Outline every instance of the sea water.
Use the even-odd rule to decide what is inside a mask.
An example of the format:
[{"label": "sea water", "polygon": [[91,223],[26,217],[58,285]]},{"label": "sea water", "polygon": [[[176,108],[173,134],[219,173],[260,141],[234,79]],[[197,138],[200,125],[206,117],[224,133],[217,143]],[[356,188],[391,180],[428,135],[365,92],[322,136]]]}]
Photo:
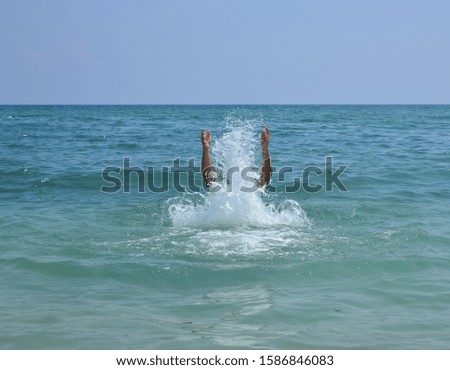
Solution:
[{"label": "sea water", "polygon": [[[0,106],[0,329],[0,349],[440,349],[450,348],[450,133],[450,106]],[[270,150],[274,171],[271,187],[261,189],[230,168],[249,169],[249,176],[258,179],[262,161],[259,136],[266,122],[271,130]],[[212,163],[221,174],[214,191],[205,191],[200,171],[202,153],[201,128],[212,130]],[[333,184],[333,176],[342,165],[344,169]],[[289,169],[280,177],[281,168]]]}]

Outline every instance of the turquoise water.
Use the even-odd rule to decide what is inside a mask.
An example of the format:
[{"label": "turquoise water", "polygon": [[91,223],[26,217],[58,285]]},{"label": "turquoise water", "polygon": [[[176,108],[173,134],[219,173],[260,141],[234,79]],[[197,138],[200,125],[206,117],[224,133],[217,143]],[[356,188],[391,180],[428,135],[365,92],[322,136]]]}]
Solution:
[{"label": "turquoise water", "polygon": [[[450,238],[448,222],[450,214],[450,106],[0,106],[0,277],[0,349],[231,349],[450,349]],[[285,182],[301,174],[304,168],[311,165],[325,170],[325,156],[333,156],[333,168],[348,166],[339,178],[349,191],[307,191],[286,192],[274,175],[275,192],[241,192],[233,186],[232,191],[180,193],[174,190],[174,172],[169,173],[169,192],[138,191],[138,174],[131,175],[131,192],[102,193],[100,187],[112,185],[102,178],[103,168],[123,165],[123,158],[129,158],[132,166],[155,167],[155,183],[164,184],[163,166],[171,166],[177,157],[184,166],[195,156],[195,165],[188,168],[197,183],[201,178],[193,169],[201,163],[200,131],[204,127],[213,130],[213,157],[221,167],[261,165],[258,134],[266,121],[270,125],[272,137],[270,148],[274,167],[292,166],[294,170]],[[325,184],[325,174],[309,176],[313,184]]]}]

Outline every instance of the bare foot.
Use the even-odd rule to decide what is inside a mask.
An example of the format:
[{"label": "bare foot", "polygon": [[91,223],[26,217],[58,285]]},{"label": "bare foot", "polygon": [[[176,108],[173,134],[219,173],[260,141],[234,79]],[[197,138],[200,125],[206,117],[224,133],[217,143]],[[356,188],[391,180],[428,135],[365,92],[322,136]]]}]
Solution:
[{"label": "bare foot", "polygon": [[204,148],[208,149],[210,148],[211,140],[211,131],[206,132],[205,129],[203,129],[201,135],[201,141]]},{"label": "bare foot", "polygon": [[267,151],[270,140],[270,133],[268,124],[267,123],[265,127],[262,131],[260,139],[262,149]]}]

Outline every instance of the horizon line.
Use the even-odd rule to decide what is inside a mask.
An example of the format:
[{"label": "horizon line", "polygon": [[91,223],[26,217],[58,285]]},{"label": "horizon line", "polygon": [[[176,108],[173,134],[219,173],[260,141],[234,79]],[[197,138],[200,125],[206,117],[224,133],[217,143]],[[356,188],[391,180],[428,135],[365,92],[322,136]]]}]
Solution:
[{"label": "horizon line", "polygon": [[450,101],[449,103],[0,103],[0,106],[430,106],[434,105],[435,106],[450,105]]}]

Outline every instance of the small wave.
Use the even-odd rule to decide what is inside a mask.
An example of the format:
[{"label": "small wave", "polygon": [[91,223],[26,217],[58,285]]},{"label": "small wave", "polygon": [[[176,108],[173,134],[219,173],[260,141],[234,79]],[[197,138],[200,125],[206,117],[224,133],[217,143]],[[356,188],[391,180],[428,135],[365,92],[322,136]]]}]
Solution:
[{"label": "small wave", "polygon": [[203,229],[236,227],[241,226],[261,227],[281,225],[298,226],[303,226],[307,224],[308,220],[305,213],[297,202],[293,200],[285,200],[279,203],[268,203],[264,202],[260,191],[253,193],[243,193],[239,194],[222,192],[206,194],[187,194],[182,197],[177,197],[170,199],[166,202],[170,219],[174,227],[193,227]]}]

